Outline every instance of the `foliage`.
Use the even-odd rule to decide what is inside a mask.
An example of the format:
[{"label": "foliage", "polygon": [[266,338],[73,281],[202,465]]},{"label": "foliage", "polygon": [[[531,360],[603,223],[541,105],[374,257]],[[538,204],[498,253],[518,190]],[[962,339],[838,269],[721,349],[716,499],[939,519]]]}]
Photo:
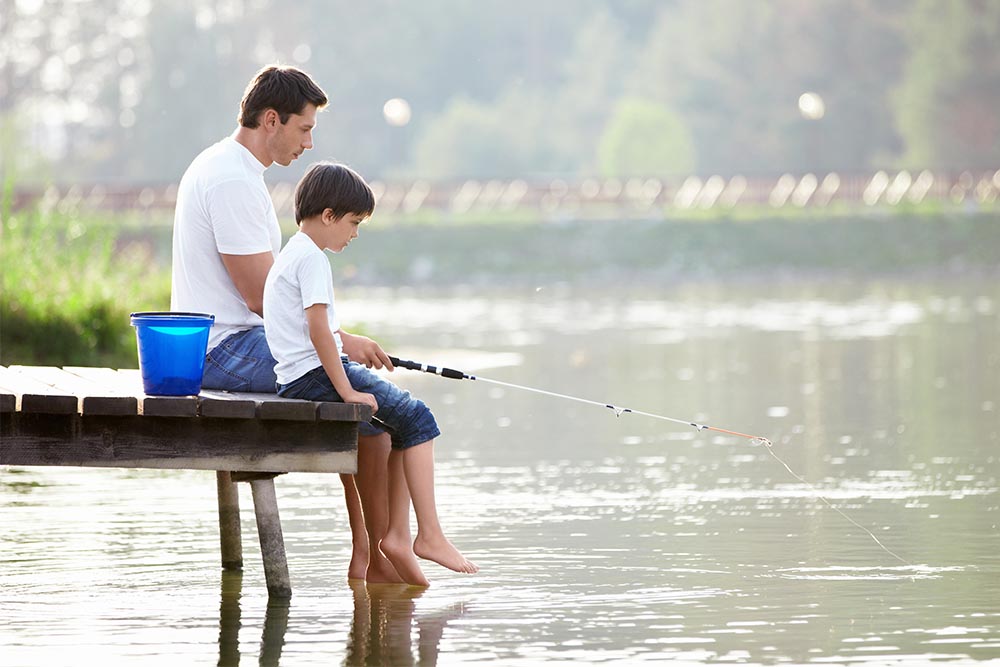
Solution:
[{"label": "foliage", "polygon": [[900,160],[904,165],[937,164],[947,168],[995,167],[1000,153],[1000,124],[996,112],[1000,87],[1000,7],[997,3],[966,0],[944,3],[928,0],[916,2],[908,20],[906,33],[911,55],[894,98],[895,113],[907,149]]},{"label": "foliage", "polygon": [[135,335],[129,323],[129,312],[143,310],[166,310],[169,306],[169,271],[153,261],[151,248],[142,243],[121,244],[116,242],[117,230],[99,218],[70,211],[36,210],[5,215],[0,233],[0,263],[3,267],[3,284],[0,293],[0,364],[100,365],[133,368],[137,365]]},{"label": "foliage", "polygon": [[620,102],[606,129],[599,146],[600,168],[601,174],[606,177],[627,177],[635,175],[685,175],[695,171],[694,147],[686,124],[673,112],[660,104],[639,99],[627,99]]},{"label": "foliage", "polygon": [[[6,125],[17,117],[31,132],[21,133],[27,154],[52,158],[56,180],[175,182],[192,156],[233,129],[242,87],[259,67],[272,61],[301,66],[315,76],[332,100],[315,133],[315,158],[347,160],[369,178],[493,178],[536,175],[593,176],[600,171],[599,149],[616,109],[635,97],[665,106],[687,127],[700,174],[746,174],[870,170],[900,163],[918,169],[995,168],[1000,162],[1000,126],[993,111],[1000,105],[1000,4],[981,0],[754,0],[480,0],[368,1],[332,0],[229,2],[185,0],[170,3],[45,1],[3,3],[0,12],[0,119]],[[388,127],[381,106],[394,96],[408,99],[414,115],[406,127]],[[804,119],[796,103],[807,90],[822,97],[827,111],[823,118]],[[309,159],[268,173],[268,178],[297,181]]]}]

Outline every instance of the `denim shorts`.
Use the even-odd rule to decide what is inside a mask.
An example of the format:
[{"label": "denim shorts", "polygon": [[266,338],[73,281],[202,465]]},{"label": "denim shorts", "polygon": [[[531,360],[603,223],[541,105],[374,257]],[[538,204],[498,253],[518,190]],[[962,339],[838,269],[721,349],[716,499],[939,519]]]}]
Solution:
[{"label": "denim shorts", "polygon": [[[202,386],[207,389],[214,389],[238,392],[274,393],[276,389],[275,361],[269,349],[262,325],[232,334],[227,337],[206,355]],[[376,424],[360,423],[358,432],[363,436],[374,436],[382,433],[386,430]]]},{"label": "denim shorts", "polygon": [[[430,410],[423,402],[362,365],[342,357],[347,377],[352,387],[357,391],[373,394],[378,404],[378,410],[373,419],[373,425],[383,427],[390,435],[393,449],[404,449],[432,440],[441,434]],[[325,370],[320,366],[288,384],[278,385],[277,392],[282,397],[321,401],[338,401],[342,400],[334,388]]]},{"label": "denim shorts", "polygon": [[243,392],[253,392],[274,393],[276,378],[274,370],[276,363],[269,349],[262,325],[232,334],[224,339],[206,355],[202,384],[204,388]]}]

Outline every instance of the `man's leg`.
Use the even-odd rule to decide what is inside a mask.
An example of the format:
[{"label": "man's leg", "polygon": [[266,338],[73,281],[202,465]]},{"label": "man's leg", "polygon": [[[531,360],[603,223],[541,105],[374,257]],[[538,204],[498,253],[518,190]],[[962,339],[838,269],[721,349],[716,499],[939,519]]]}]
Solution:
[{"label": "man's leg", "polygon": [[[380,543],[385,536],[389,526],[388,462],[391,445],[389,433],[382,432],[376,435],[358,435],[358,472],[354,479],[363,509],[363,530],[366,534],[368,546],[365,579],[370,583],[399,583],[404,581],[380,548]],[[356,534],[352,521],[352,533],[355,544],[363,537]],[[355,562],[353,556],[349,574],[355,570]]]},{"label": "man's leg", "polygon": [[369,558],[369,539],[365,529],[365,520],[354,475],[348,474],[339,474],[344,490],[344,494],[352,537],[352,554],[348,571],[348,580],[364,580],[367,574]]}]

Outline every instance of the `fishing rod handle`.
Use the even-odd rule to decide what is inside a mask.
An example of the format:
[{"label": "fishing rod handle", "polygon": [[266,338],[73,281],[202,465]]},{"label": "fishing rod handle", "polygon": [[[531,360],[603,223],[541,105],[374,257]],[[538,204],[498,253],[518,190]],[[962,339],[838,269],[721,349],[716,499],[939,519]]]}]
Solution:
[{"label": "fishing rod handle", "polygon": [[440,375],[443,377],[453,379],[466,379],[469,377],[460,371],[447,368],[440,368],[408,360],[398,358],[393,356],[388,356],[393,365],[398,367]]}]

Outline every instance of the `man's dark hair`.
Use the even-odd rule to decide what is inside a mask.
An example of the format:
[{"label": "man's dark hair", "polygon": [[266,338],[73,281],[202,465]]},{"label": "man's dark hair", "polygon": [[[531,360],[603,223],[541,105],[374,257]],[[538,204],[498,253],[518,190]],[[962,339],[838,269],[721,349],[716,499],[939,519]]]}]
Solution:
[{"label": "man's dark hair", "polygon": [[308,103],[320,108],[324,107],[328,102],[326,94],[306,73],[293,67],[267,66],[259,71],[246,88],[241,104],[238,121],[241,126],[249,128],[258,128],[260,114],[267,109],[273,109],[279,114],[280,122],[284,125],[292,114],[301,114]]},{"label": "man's dark hair", "polygon": [[298,225],[303,220],[321,214],[327,209],[331,209],[334,216],[338,218],[348,214],[353,214],[368,217],[373,213],[375,206],[375,199],[373,191],[360,175],[345,165],[328,162],[322,162],[311,165],[296,187],[295,194],[295,220]]}]

